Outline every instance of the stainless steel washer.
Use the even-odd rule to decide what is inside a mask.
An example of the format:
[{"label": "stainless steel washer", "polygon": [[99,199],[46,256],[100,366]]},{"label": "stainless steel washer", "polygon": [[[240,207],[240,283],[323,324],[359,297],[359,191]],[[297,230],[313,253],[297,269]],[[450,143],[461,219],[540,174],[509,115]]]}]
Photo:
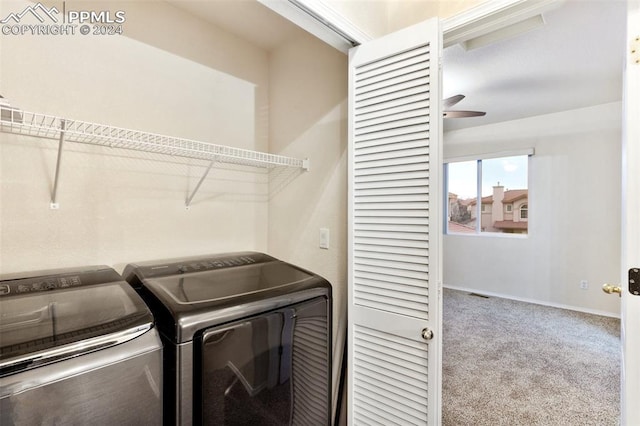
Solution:
[{"label": "stainless steel washer", "polygon": [[84,268],[49,271],[0,277],[0,422],[1,426],[18,425],[162,425],[162,347],[150,312],[142,300],[114,270],[107,267]]},{"label": "stainless steel washer", "polygon": [[150,262],[128,265],[123,274],[142,296],[154,313],[165,347],[165,420],[168,424],[189,425],[330,425],[331,355],[331,286],[326,280],[315,274],[261,253],[247,252]]}]

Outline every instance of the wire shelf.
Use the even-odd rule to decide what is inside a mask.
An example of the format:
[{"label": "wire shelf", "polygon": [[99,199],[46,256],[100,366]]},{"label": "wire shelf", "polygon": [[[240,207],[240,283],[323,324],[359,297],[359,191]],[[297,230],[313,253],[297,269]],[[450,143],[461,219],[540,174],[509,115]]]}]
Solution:
[{"label": "wire shelf", "polygon": [[58,140],[63,132],[65,141],[162,154],[256,167],[267,168],[281,167],[298,168],[308,170],[308,160],[299,159],[186,139],[167,136],[134,130],[40,114],[19,110],[15,108],[2,106],[0,110],[0,131],[4,132]]}]

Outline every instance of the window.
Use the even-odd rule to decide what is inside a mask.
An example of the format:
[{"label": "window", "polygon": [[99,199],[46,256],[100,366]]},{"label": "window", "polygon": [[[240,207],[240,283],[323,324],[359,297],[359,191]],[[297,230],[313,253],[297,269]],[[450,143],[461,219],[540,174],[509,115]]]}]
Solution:
[{"label": "window", "polygon": [[493,157],[470,160],[466,159],[448,161],[445,165],[446,194],[448,193],[446,234],[459,234],[506,233],[528,234],[528,160],[533,151],[524,154]]},{"label": "window", "polygon": [[469,161],[450,163],[445,166],[448,177],[447,181],[448,187],[448,197],[449,201],[448,205],[449,209],[446,215],[448,224],[447,228],[447,232],[458,233],[476,233],[475,219],[478,213],[477,198],[475,197],[477,185],[477,161]]}]

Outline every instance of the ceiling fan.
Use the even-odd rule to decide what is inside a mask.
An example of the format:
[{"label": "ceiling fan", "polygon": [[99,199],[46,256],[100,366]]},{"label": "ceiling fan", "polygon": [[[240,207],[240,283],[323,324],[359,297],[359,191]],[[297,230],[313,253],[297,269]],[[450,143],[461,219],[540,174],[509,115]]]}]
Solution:
[{"label": "ceiling fan", "polygon": [[447,109],[453,106],[466,97],[460,94],[458,95],[452,96],[443,100],[443,107],[444,111],[443,114],[443,118],[454,118],[475,117],[482,116],[486,115],[486,112],[478,111],[449,110]]}]

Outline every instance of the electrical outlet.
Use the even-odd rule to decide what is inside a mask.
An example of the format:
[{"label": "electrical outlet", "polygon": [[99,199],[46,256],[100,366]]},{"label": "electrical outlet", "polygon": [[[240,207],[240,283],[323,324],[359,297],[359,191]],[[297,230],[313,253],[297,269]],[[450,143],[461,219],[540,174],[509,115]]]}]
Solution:
[{"label": "electrical outlet", "polygon": [[583,291],[584,290],[588,289],[588,281],[586,280],[581,280],[580,283],[580,287]]}]

